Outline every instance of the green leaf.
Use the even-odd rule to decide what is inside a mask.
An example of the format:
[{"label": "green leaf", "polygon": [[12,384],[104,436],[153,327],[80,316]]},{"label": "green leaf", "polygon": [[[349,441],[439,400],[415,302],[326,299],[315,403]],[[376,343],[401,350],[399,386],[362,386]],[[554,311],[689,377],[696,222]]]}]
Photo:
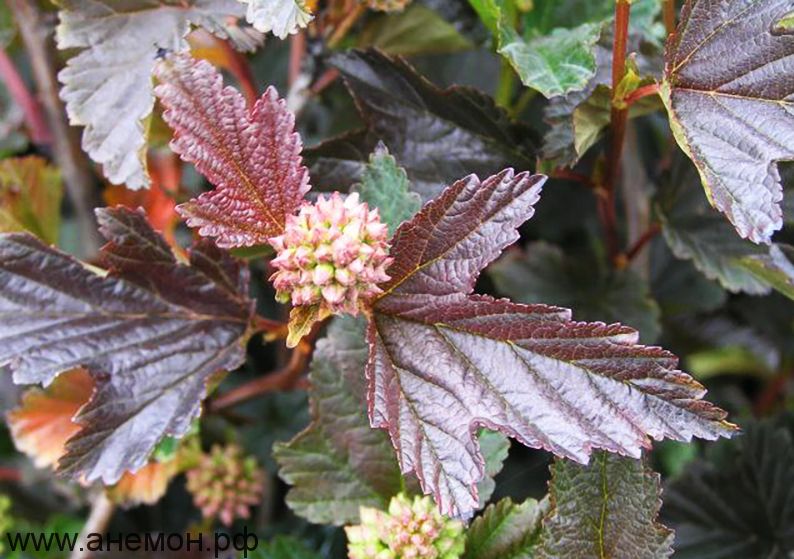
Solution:
[{"label": "green leaf", "polygon": [[[596,74],[597,66],[595,47],[605,26],[611,21],[614,9],[614,0],[597,0],[585,2],[561,2],[557,0],[537,0],[522,18],[523,36],[516,31],[515,18],[510,2],[505,0],[468,0],[497,41],[497,53],[505,57],[518,74],[523,84],[538,91],[548,98],[564,95],[584,89]],[[643,36],[658,37],[658,30],[652,25],[660,8],[658,0],[640,0],[632,6],[632,32]]]},{"label": "green leaf", "polygon": [[601,34],[601,25],[587,23],[572,29],[557,28],[548,35],[526,40],[508,26],[500,25],[500,35],[498,52],[508,60],[518,74],[523,84],[538,91],[548,98],[583,89],[595,74],[596,62],[593,49]]},{"label": "green leaf", "polygon": [[575,320],[621,322],[639,330],[642,340],[647,343],[655,340],[660,332],[660,310],[652,297],[647,282],[630,269],[614,270],[594,255],[567,254],[559,247],[541,241],[530,243],[524,251],[512,250],[507,252],[489,268],[489,273],[500,292],[521,303],[541,303],[565,307],[573,310]]},{"label": "green leaf", "polygon": [[[605,85],[598,85],[591,95],[582,103],[574,109],[572,118],[574,137],[574,147],[577,159],[582,157],[601,137],[603,132],[609,124],[611,119],[611,89]],[[664,107],[657,95],[643,98],[632,104],[629,110],[629,118],[635,118],[658,111]],[[648,78],[640,80],[639,85],[649,85],[653,80]]]},{"label": "green leaf", "polygon": [[493,32],[497,42],[497,52],[505,57],[518,74],[523,84],[537,90],[548,98],[583,89],[596,72],[596,63],[593,48],[601,33],[601,24],[584,23],[571,29],[559,28],[550,29],[547,33],[532,33],[530,37],[522,37],[516,30],[503,0],[469,0],[488,28]]},{"label": "green leaf", "polygon": [[495,486],[495,482],[493,478],[502,470],[504,462],[508,455],[510,444],[509,439],[501,433],[485,429],[481,429],[478,436],[478,440],[485,462],[485,477],[478,483],[477,488],[481,504],[487,503],[493,493]]},{"label": "green leaf", "polygon": [[665,76],[662,91],[674,135],[680,147],[696,164],[704,188],[712,205],[727,216],[741,236],[757,243],[769,243],[773,232],[782,227],[782,186],[776,162],[794,158],[794,80],[783,78],[794,74],[794,34],[777,32],[774,25],[791,11],[791,0],[735,0],[727,4],[713,0],[687,0],[681,13],[679,25],[667,47]]},{"label": "green leaf", "polygon": [[768,254],[762,255],[749,256],[742,259],[740,264],[746,268],[757,277],[791,299],[794,299],[794,249],[791,245],[773,244],[770,249]]},{"label": "green leaf", "polygon": [[550,497],[552,509],[551,515],[544,521],[538,559],[640,558],[645,559],[660,559],[672,556],[673,533],[656,521],[661,504],[658,474],[653,473],[642,461],[604,452],[596,452],[589,465],[583,466],[567,460],[556,460],[551,468]]},{"label": "green leaf", "polygon": [[311,383],[310,398],[313,420],[309,427],[289,442],[274,444],[274,455],[280,467],[279,476],[291,486],[286,498],[287,503],[293,511],[313,522],[340,525],[359,522],[359,506],[384,509],[392,496],[401,491],[403,485],[398,465],[387,436],[383,431],[371,429],[366,413],[366,390],[364,374],[367,352],[363,320],[345,317],[335,319],[329,328],[327,336],[317,343],[311,366]]},{"label": "green leaf", "polygon": [[740,261],[745,257],[764,254],[767,250],[737,236],[732,228],[709,204],[698,183],[698,179],[691,164],[681,155],[674,160],[671,177],[660,185],[656,201],[656,209],[663,226],[664,237],[673,254],[679,258],[689,260],[708,278],[717,280],[726,289],[733,292],[741,291],[752,294],[763,294],[769,291],[768,286],[743,266]]},{"label": "green leaf", "polygon": [[794,553],[794,433],[792,416],[788,414],[776,421],[753,422],[746,426],[744,435],[719,447],[722,452],[713,454],[709,460],[695,462],[683,476],[666,488],[662,518],[676,529],[675,559],[764,559],[768,558],[783,559]]},{"label": "green leaf", "polygon": [[382,221],[388,224],[391,235],[401,223],[411,218],[421,208],[421,199],[418,194],[410,191],[410,184],[405,170],[398,166],[394,157],[390,155],[387,148],[381,143],[371,155],[362,177],[362,183],[353,188],[360,193],[361,200],[378,209]]},{"label": "green leaf", "polygon": [[380,15],[369,22],[360,35],[357,47],[376,47],[389,54],[408,56],[420,54],[449,53],[473,48],[473,44],[452,25],[445,20],[435,11],[419,3],[414,3],[402,12]]},{"label": "green leaf", "polygon": [[[611,49],[612,39],[611,32],[604,32],[600,40],[594,47],[597,69],[595,75],[582,90],[553,98],[544,110],[544,119],[550,128],[544,135],[543,156],[553,167],[572,167],[601,136],[609,122],[611,107],[611,77],[612,55]],[[653,81],[658,63],[653,53],[640,52],[631,58],[641,79],[641,85],[649,84]],[[629,118],[636,118],[663,108],[661,100],[657,95],[641,99],[632,105],[629,112]],[[640,39],[643,35],[636,32],[629,36],[629,51],[639,50],[642,45]],[[632,6],[632,18],[635,11],[648,2],[635,2]]]},{"label": "green leaf", "polygon": [[[683,362],[696,378],[703,379],[719,375],[731,374],[754,375],[767,378],[779,368],[781,361],[781,353],[774,340],[767,336],[765,330],[752,326],[752,320],[739,321],[736,318],[718,315],[705,317],[700,316],[686,317],[675,322],[675,330],[682,332],[687,342],[695,344],[696,349],[688,354]],[[753,309],[759,309],[761,315],[765,317],[767,324],[779,328],[763,303],[768,297],[763,299],[753,298]],[[785,317],[790,310],[784,306],[777,312]],[[780,333],[785,339],[790,335],[784,331]],[[773,303],[773,307],[780,308],[781,305]]]},{"label": "green leaf", "polygon": [[0,161],[0,232],[29,231],[47,243],[52,244],[57,243],[60,221],[60,209],[63,191],[60,173],[57,169],[46,164],[44,159],[34,156],[11,158]]},{"label": "green leaf", "polygon": [[794,12],[790,12],[784,16],[774,24],[774,30],[778,33],[783,33],[790,32],[794,31]]},{"label": "green leaf", "polygon": [[548,508],[548,500],[539,502],[531,498],[520,504],[516,504],[510,498],[506,498],[487,507],[482,514],[474,520],[468,530],[465,551],[462,559],[533,559],[536,546],[540,538],[541,521]]},{"label": "green leaf", "polygon": [[13,17],[7,3],[5,1],[0,7],[0,48],[4,49],[7,48],[14,38],[16,31]]},{"label": "green leaf", "polygon": [[[317,552],[310,549],[306,544],[294,537],[279,535],[273,539],[260,545],[252,552],[247,553],[247,557],[254,559],[321,559],[321,555]],[[243,559],[245,555],[239,557]]]}]

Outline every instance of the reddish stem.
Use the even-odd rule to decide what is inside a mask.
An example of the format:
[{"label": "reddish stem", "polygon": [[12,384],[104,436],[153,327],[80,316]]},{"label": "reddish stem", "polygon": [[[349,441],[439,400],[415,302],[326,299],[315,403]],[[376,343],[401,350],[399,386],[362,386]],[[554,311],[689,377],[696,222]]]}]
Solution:
[{"label": "reddish stem", "polygon": [[613,92],[617,90],[618,85],[624,76],[625,68],[625,63],[627,51],[628,33],[630,14],[630,4],[629,0],[617,0],[615,10],[612,77],[612,86]]},{"label": "reddish stem", "polygon": [[254,326],[257,331],[271,333],[278,333],[283,331],[286,332],[287,324],[283,322],[274,320],[258,315],[254,316]]},{"label": "reddish stem", "polygon": [[625,254],[626,261],[631,262],[653,238],[661,232],[661,226],[657,223],[652,223],[649,227],[635,242]]},{"label": "reddish stem", "polygon": [[0,482],[5,482],[16,483],[22,481],[22,476],[20,471],[14,468],[4,467],[0,467]]},{"label": "reddish stem", "polygon": [[291,87],[296,82],[300,75],[303,60],[306,50],[306,34],[301,30],[300,32],[291,36],[290,41],[290,49],[288,69],[288,86]]},{"label": "reddish stem", "polygon": [[[599,213],[602,218],[610,261],[615,262],[619,253],[619,239],[617,231],[617,219],[615,207],[615,192],[619,177],[621,160],[627,122],[628,108],[618,108],[613,104],[611,111],[611,138],[607,157],[605,182],[604,187],[607,194],[602,198]],[[613,95],[624,75],[627,50],[628,33],[630,14],[630,0],[617,0],[615,8],[615,15],[612,69],[612,87]]]},{"label": "reddish stem", "polygon": [[209,406],[210,411],[217,412],[244,402],[264,394],[272,392],[286,390],[294,388],[305,368],[312,352],[312,344],[305,339],[292,351],[288,363],[283,367],[271,373],[253,380],[235,388],[213,400]]},{"label": "reddish stem", "polygon": [[634,103],[643,98],[650,96],[659,94],[660,88],[658,83],[653,83],[638,88],[624,98],[625,106],[630,106]]},{"label": "reddish stem", "polygon": [[318,95],[337,80],[341,73],[335,68],[329,68],[322,74],[320,76],[312,85],[310,89],[312,95]]},{"label": "reddish stem", "polygon": [[790,379],[794,376],[794,369],[776,375],[766,386],[756,399],[754,406],[755,415],[762,416],[769,414],[774,408],[782,396]]},{"label": "reddish stem", "polygon": [[663,7],[663,16],[665,28],[668,36],[675,32],[676,26],[676,0],[664,0]]},{"label": "reddish stem", "polygon": [[37,99],[30,92],[9,56],[4,50],[0,50],[0,76],[14,101],[22,108],[24,115],[27,129],[34,144],[48,144],[52,142],[52,134],[43,115],[41,106]]},{"label": "reddish stem", "polygon": [[327,47],[333,49],[344,39],[350,29],[356,22],[366,11],[366,5],[362,3],[359,3],[341,20],[327,42]]},{"label": "reddish stem", "polygon": [[596,185],[590,177],[581,173],[576,172],[566,168],[558,168],[553,171],[551,177],[556,178],[570,180],[578,182],[591,189],[595,189]]}]

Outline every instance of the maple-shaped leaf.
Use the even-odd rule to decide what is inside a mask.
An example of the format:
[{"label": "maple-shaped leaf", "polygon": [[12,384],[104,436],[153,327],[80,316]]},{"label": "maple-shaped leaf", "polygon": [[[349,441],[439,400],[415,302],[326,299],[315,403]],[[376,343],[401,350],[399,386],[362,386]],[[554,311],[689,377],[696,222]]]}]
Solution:
[{"label": "maple-shaped leaf", "polygon": [[21,405],[7,414],[7,422],[16,447],[29,456],[37,467],[54,466],[64,453],[66,442],[81,429],[74,419],[81,407],[89,401],[94,389],[94,383],[90,375],[85,369],[77,368],[60,374],[52,384],[45,389],[34,387],[27,390],[22,397]]},{"label": "maple-shaped leaf", "polygon": [[269,238],[281,234],[287,216],[300,206],[309,187],[309,175],[301,160],[302,143],[294,128],[294,116],[271,86],[249,111],[242,95],[231,87],[224,87],[221,74],[208,62],[195,60],[186,55],[178,55],[164,61],[157,67],[157,76],[161,83],[155,91],[165,107],[163,118],[175,132],[170,146],[186,161],[191,162],[216,188],[176,208],[190,226],[199,228],[200,235],[215,237],[217,245],[226,248],[267,244]]},{"label": "maple-shaped leaf", "polygon": [[743,426],[744,434],[721,447],[706,460],[696,461],[666,488],[661,518],[676,530],[675,557],[683,559],[787,559],[794,554],[794,433],[794,417],[789,413],[780,415],[777,420],[766,420]]},{"label": "maple-shaped leaf", "polygon": [[704,388],[676,367],[678,359],[663,349],[637,345],[637,331],[618,324],[573,322],[565,309],[540,305],[525,305],[470,294],[479,271],[518,237],[516,228],[532,215],[544,178],[507,170],[482,182],[473,175],[454,184],[396,231],[392,243],[391,280],[381,285],[385,293],[374,303],[368,330],[370,355],[367,367],[371,424],[389,429],[403,472],[415,471],[425,492],[433,494],[443,513],[466,516],[479,505],[475,484],[483,476],[483,460],[474,435],[479,425],[502,432],[529,446],[548,450],[585,463],[593,449],[601,448],[638,458],[651,437],[687,440],[694,436],[710,439],[729,435],[734,427],[723,420],[725,413],[702,399]]},{"label": "maple-shaped leaf", "polygon": [[112,0],[59,0],[59,24],[55,33],[59,49],[81,49],[78,53],[70,58],[58,77],[63,86],[59,95],[65,102],[71,124],[84,126],[82,146],[95,162],[102,164],[104,173],[111,182],[135,189],[149,186],[145,158],[148,137],[146,120],[150,116],[154,103],[152,72],[160,49],[179,52],[189,49],[185,37],[193,25],[201,27],[223,39],[230,39],[240,50],[252,50],[258,43],[258,32],[241,29],[230,23],[243,15],[244,7],[235,0],[130,0],[123,2]]},{"label": "maple-shaped leaf", "polygon": [[308,10],[304,0],[238,0],[247,5],[246,18],[259,32],[267,33],[272,31],[274,35],[282,39],[289,35],[297,32],[299,28],[306,27],[312,19],[312,15]]},{"label": "maple-shaped leaf", "polygon": [[594,453],[592,464],[585,466],[558,459],[551,467],[550,495],[551,515],[544,520],[541,540],[536,557],[540,559],[584,559],[599,558],[622,559],[665,559],[672,555],[672,531],[655,521],[661,505],[659,475],[654,473],[640,460],[635,460],[604,452]]},{"label": "maple-shaped leaf", "polygon": [[740,235],[758,243],[768,243],[774,231],[782,227],[782,185],[776,162],[794,158],[794,65],[794,34],[775,27],[791,10],[791,0],[688,0],[684,6],[678,28],[667,46],[665,77],[662,92],[677,142],[697,166],[704,187],[712,205],[727,215]]},{"label": "maple-shaped leaf", "polygon": [[366,125],[366,130],[332,139],[306,152],[312,158],[312,175],[319,186],[337,189],[360,182],[365,163],[380,140],[385,144],[400,166],[404,167],[415,191],[426,200],[433,198],[448,184],[467,173],[493,174],[508,166],[529,169],[535,167],[533,132],[522,124],[512,121],[504,110],[496,106],[492,98],[472,88],[456,86],[440,89],[418,73],[402,58],[389,57],[376,49],[354,50],[334,55],[330,61],[340,72]]},{"label": "maple-shaped leaf", "polygon": [[198,414],[208,380],[217,372],[233,369],[243,363],[253,305],[246,296],[249,272],[207,240],[192,247],[189,266],[178,262],[164,240],[151,229],[143,213],[120,208],[97,210],[101,233],[110,241],[102,250],[102,262],[111,272],[106,276],[98,275],[70,256],[49,247],[27,234],[0,235],[0,314],[4,325],[0,333],[0,365],[10,365],[16,384],[50,383],[60,374],[78,365],[88,369],[96,384],[95,394],[75,419],[82,429],[67,442],[67,454],[59,461],[59,470],[90,481],[101,478],[107,485],[116,482],[125,471],[141,468],[156,445],[166,435],[182,437]]}]

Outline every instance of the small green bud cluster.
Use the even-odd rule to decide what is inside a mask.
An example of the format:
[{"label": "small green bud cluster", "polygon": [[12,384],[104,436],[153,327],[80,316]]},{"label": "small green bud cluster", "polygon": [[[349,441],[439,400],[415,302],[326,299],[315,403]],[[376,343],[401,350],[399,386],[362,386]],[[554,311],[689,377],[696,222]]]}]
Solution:
[{"label": "small green bud cluster", "polygon": [[387,512],[365,507],[360,510],[361,525],[347,527],[349,559],[458,559],[463,552],[465,539],[463,523],[459,521],[447,518],[441,515],[430,497],[415,497],[411,499],[401,493],[392,499]]}]

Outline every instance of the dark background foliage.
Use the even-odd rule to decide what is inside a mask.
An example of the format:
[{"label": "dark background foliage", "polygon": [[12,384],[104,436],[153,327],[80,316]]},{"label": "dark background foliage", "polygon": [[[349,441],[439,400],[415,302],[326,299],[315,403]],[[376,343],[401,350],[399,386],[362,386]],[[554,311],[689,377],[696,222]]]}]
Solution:
[{"label": "dark background foliage", "polygon": [[[709,205],[696,165],[674,142],[667,113],[655,95],[631,105],[620,168],[622,185],[614,191],[614,248],[604,230],[601,179],[608,172],[609,96],[613,1],[534,2],[550,21],[519,40],[531,44],[557,28],[571,30],[582,24],[601,25],[592,43],[594,74],[576,92],[549,98],[522,84],[522,70],[495,52],[503,41],[469,3],[452,0],[415,0],[403,13],[364,12],[336,45],[309,33],[285,42],[269,36],[255,52],[236,56],[214,43],[206,56],[224,69],[228,83],[239,84],[241,75],[260,94],[270,85],[300,97],[296,122],[315,191],[346,190],[361,181],[371,154],[381,142],[406,172],[411,188],[424,202],[435,197],[450,183],[472,172],[484,178],[507,167],[550,174],[533,219],[520,227],[520,239],[478,278],[475,291],[524,303],[543,303],[572,309],[575,320],[623,323],[638,330],[642,343],[661,346],[681,357],[681,367],[708,389],[708,400],[727,411],[743,435],[718,442],[655,442],[645,460],[662,478],[661,523],[675,531],[674,558],[784,558],[794,552],[794,309],[791,278],[767,261],[769,248],[741,238],[726,217]],[[346,514],[341,505],[310,514],[290,504],[290,471],[276,463],[291,452],[284,445],[312,422],[303,369],[273,390],[233,406],[206,406],[201,422],[202,446],[235,439],[267,470],[268,490],[247,525],[269,544],[258,551],[262,558],[345,558],[345,535],[333,516]],[[10,496],[15,529],[78,530],[87,517],[91,492],[34,465],[15,449],[7,428],[0,425],[0,493]],[[556,461],[550,452],[528,448],[512,441],[488,503],[510,497],[515,503],[547,496],[551,475],[576,478],[576,466]],[[181,532],[202,522],[180,475],[157,504],[118,510],[109,525],[110,532]],[[362,327],[352,321],[336,322],[314,350],[322,361],[311,367],[311,382],[322,390],[348,390],[362,398],[354,379],[365,354],[358,355],[351,373],[349,352],[365,351],[343,335]],[[629,43],[638,78],[645,86],[663,77],[665,32],[660,2],[636,2],[651,5],[650,16],[635,13]],[[179,188],[158,199],[118,195],[93,167],[82,194],[90,206],[123,202],[169,213],[169,200],[185,201],[210,187],[187,163],[178,183],[157,183]],[[0,83],[0,154],[4,159],[34,154],[54,163],[56,149],[26,128],[4,72],[5,86]],[[71,200],[36,218],[57,230],[43,240],[94,263],[96,239],[86,232],[84,212]],[[282,342],[255,336],[248,341],[243,366],[225,378],[212,397],[223,395],[285,365],[288,356]],[[42,87],[32,63],[39,55],[25,46],[6,7],[0,7],[0,30],[6,55],[31,91]],[[284,319],[287,311],[274,302],[264,250],[234,253],[249,259],[251,294],[260,315]],[[780,163],[784,187],[781,227],[774,235],[775,244],[794,244],[794,164]],[[22,392],[5,369],[0,376],[0,411],[15,408]],[[149,140],[153,153],[164,154],[171,134],[155,108]],[[791,103],[787,120],[749,112],[748,117],[767,121],[769,134],[792,138]],[[641,494],[648,482],[644,472],[616,463],[616,475]],[[11,212],[13,177],[0,164],[0,212]],[[163,227],[180,246],[190,246],[191,231],[173,216]],[[383,494],[399,486],[399,471],[372,473]],[[537,548],[537,557],[596,557],[585,551]],[[794,70],[789,63],[773,79],[791,98]],[[53,6],[38,6],[46,26],[56,20]],[[346,362],[335,364],[338,356],[329,339],[344,345]],[[739,30],[730,48],[743,49],[749,42]],[[380,431],[366,444],[390,449]],[[653,523],[653,510],[647,520],[659,542],[667,536]],[[312,95],[295,84],[325,84]],[[54,65],[63,66],[67,53],[53,51]],[[566,520],[557,516],[549,530],[563,529]],[[150,163],[153,178],[169,167]],[[215,324],[197,332],[217,337],[210,328],[234,327]],[[322,438],[334,425],[314,425]],[[322,11],[345,2],[320,2]],[[654,508],[654,488],[645,500]],[[338,429],[368,428],[344,423]],[[247,312],[239,300],[236,314]],[[374,46],[382,50],[352,50]]]}]

